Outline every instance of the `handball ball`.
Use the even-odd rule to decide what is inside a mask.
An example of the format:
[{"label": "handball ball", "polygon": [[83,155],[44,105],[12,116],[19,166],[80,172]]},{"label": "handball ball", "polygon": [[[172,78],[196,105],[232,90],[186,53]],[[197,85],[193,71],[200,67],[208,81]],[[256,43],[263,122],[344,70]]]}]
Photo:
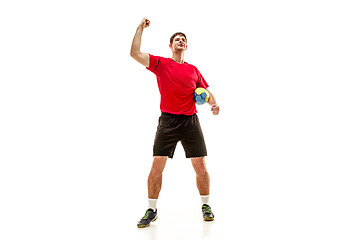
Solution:
[{"label": "handball ball", "polygon": [[209,93],[206,89],[202,88],[196,88],[194,93],[194,97],[195,103],[201,105],[207,102],[208,102],[209,98]]}]

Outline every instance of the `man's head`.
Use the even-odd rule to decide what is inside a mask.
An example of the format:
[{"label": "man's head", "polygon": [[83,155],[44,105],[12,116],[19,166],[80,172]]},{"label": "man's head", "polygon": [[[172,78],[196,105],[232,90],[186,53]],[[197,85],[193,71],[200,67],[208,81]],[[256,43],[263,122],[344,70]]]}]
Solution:
[{"label": "man's head", "polygon": [[171,36],[170,41],[169,47],[174,51],[179,50],[186,50],[187,48],[187,39],[185,34],[181,32],[176,32]]}]

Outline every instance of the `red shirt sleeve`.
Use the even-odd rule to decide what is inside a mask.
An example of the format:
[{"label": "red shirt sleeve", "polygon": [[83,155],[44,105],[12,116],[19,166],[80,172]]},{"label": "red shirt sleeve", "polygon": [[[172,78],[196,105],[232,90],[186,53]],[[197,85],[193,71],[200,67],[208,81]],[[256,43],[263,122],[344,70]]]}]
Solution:
[{"label": "red shirt sleeve", "polygon": [[195,69],[198,75],[199,79],[198,83],[197,84],[197,88],[199,87],[207,89],[209,86],[208,84],[199,71],[195,66]]},{"label": "red shirt sleeve", "polygon": [[156,71],[160,63],[160,61],[161,57],[159,56],[154,56],[150,54],[149,55],[150,60],[149,58],[150,64],[149,62],[149,67],[147,67],[148,70],[156,74]]}]

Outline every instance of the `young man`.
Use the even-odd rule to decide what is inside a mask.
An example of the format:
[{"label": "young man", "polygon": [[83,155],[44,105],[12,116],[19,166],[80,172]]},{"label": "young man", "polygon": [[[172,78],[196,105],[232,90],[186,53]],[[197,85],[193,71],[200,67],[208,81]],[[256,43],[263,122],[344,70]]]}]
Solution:
[{"label": "young man", "polygon": [[[153,164],[148,179],[148,195],[149,207],[144,216],[137,224],[139,228],[149,226],[151,222],[157,220],[157,212],[156,203],[161,189],[162,181],[162,174],[168,157],[172,158],[174,153],[177,142],[181,141],[185,151],[187,158],[191,158],[192,164],[196,173],[196,182],[201,198],[202,204],[203,217],[205,221],[210,221],[214,220],[214,216],[209,205],[209,198],[210,180],[205,163],[205,157],[207,154],[205,143],[199,121],[195,104],[193,97],[194,90],[198,87],[207,88],[208,84],[195,66],[189,64],[184,61],[184,53],[187,48],[187,40],[185,34],[177,32],[171,37],[169,46],[172,52],[172,58],[165,58],[141,52],[140,48],[143,29],[150,26],[150,21],[144,18],[138,27],[132,43],[130,56],[156,75],[161,98],[160,108],[162,113],[160,117],[153,148]],[[208,90],[210,97],[208,102],[214,115],[219,114],[219,108],[214,97]]]}]

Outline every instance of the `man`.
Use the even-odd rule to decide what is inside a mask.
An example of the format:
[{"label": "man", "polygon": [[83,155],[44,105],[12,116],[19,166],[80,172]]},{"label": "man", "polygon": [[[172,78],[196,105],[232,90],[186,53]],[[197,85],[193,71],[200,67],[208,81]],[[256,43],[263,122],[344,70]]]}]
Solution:
[{"label": "man", "polygon": [[[150,21],[144,18],[138,27],[132,43],[130,56],[156,75],[161,98],[160,108],[162,113],[160,117],[153,148],[153,164],[148,179],[148,197],[149,207],[144,216],[137,224],[139,228],[145,227],[149,226],[151,222],[157,220],[157,211],[156,204],[161,189],[162,181],[162,174],[168,157],[172,158],[174,153],[177,142],[181,141],[185,151],[187,158],[191,158],[192,164],[196,173],[196,181],[202,203],[203,217],[205,221],[210,221],[214,220],[214,216],[209,205],[209,198],[210,180],[205,163],[205,157],[207,154],[205,143],[199,121],[195,104],[193,97],[194,90],[198,87],[207,88],[208,84],[195,66],[189,64],[184,61],[184,53],[187,48],[187,40],[185,34],[177,32],[171,37],[169,46],[172,52],[172,58],[165,58],[141,52],[140,49],[142,33],[144,29],[150,26]],[[219,114],[219,108],[214,97],[210,91],[208,91],[210,96],[208,102],[214,115]]]}]

